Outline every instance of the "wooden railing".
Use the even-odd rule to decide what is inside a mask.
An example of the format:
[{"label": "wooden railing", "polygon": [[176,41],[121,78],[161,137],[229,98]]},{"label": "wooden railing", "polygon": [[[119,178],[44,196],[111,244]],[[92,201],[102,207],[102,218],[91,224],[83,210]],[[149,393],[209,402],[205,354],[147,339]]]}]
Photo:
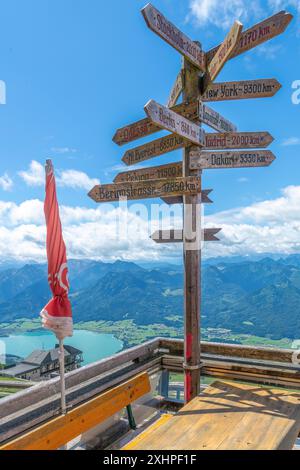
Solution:
[{"label": "wooden railing", "polygon": [[[75,370],[66,374],[67,405],[69,410],[78,405],[87,402],[100,393],[123,382],[146,370],[150,374],[160,371],[183,372],[183,341],[175,339],[157,338],[141,345],[119,353],[113,356]],[[257,347],[201,342],[201,348],[202,374],[221,378],[234,379],[279,386],[300,389],[300,365],[293,364],[292,360],[294,351]],[[59,377],[48,381],[37,384],[31,388],[0,400],[0,442],[3,442],[48,420],[60,414],[60,388]]]}]

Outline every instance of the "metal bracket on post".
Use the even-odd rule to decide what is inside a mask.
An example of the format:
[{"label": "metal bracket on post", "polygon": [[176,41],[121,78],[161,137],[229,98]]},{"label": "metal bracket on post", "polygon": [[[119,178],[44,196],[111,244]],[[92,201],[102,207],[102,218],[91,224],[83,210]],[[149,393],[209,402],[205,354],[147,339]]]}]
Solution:
[{"label": "metal bracket on post", "polygon": [[162,371],[160,380],[159,385],[159,392],[164,398],[168,398],[169,392],[169,370],[166,369]]},{"label": "metal bracket on post", "polygon": [[196,365],[189,365],[185,363],[183,363],[183,369],[186,370],[199,370],[203,367],[203,363],[200,363]]},{"label": "metal bracket on post", "polygon": [[137,427],[136,424],[132,410],[132,406],[131,405],[127,405],[126,409],[127,409],[128,420],[130,427],[132,430],[136,430]]}]

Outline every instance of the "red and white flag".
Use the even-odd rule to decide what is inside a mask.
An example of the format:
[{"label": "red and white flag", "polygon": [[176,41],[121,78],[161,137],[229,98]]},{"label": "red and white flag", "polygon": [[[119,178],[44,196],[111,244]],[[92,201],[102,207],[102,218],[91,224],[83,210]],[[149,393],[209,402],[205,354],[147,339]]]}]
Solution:
[{"label": "red and white flag", "polygon": [[47,239],[46,243],[48,263],[48,280],[53,297],[40,313],[44,327],[54,332],[59,340],[63,340],[66,336],[72,336],[73,332],[73,325],[71,304],[68,296],[69,288],[66,249],[62,234],[62,229],[59,212],[59,208],[57,199],[55,178],[53,166],[51,160],[47,160],[46,165],[46,192],[44,206],[47,230]]}]

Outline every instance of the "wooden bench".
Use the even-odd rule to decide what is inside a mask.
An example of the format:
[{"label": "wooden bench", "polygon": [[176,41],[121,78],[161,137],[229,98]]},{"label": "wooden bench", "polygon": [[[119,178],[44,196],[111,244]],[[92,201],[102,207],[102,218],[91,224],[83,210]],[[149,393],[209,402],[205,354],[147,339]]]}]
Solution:
[{"label": "wooden bench", "polygon": [[[61,447],[79,435],[96,426],[123,409],[124,407],[128,407],[137,399],[150,392],[151,388],[148,373],[143,373],[105,392],[93,399],[73,409],[66,414],[59,416],[8,442],[0,447],[0,450],[54,450]],[[131,412],[131,408],[129,408],[129,419],[133,419]]]},{"label": "wooden bench", "polygon": [[300,394],[280,389],[263,388],[259,386],[217,381],[205,390],[204,394],[196,398],[184,407],[175,415],[164,415],[155,423],[123,448],[123,450],[259,450],[292,449],[300,430]]}]

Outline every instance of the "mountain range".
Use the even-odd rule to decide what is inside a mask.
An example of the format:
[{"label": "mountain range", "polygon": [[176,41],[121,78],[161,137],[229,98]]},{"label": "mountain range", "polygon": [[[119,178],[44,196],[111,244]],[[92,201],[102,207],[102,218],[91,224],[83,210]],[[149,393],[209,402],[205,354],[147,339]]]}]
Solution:
[{"label": "mountain range", "polygon": [[[300,337],[300,255],[292,255],[285,258],[276,259],[271,257],[255,260],[242,259],[214,261],[210,263],[204,263],[202,271],[202,327],[230,329],[233,333],[242,333],[269,337],[273,339],[288,338],[294,339]],[[89,260],[70,260],[69,264],[70,294],[75,322],[95,320],[118,321],[131,318],[136,324],[143,325],[158,323],[176,326],[175,316],[182,317],[183,305],[183,275],[182,266],[166,264],[142,267],[137,264],[121,261],[106,263]],[[11,267],[0,271],[0,323],[10,322],[19,318],[35,318],[51,297],[47,281],[47,265],[28,264],[24,266]]]}]

